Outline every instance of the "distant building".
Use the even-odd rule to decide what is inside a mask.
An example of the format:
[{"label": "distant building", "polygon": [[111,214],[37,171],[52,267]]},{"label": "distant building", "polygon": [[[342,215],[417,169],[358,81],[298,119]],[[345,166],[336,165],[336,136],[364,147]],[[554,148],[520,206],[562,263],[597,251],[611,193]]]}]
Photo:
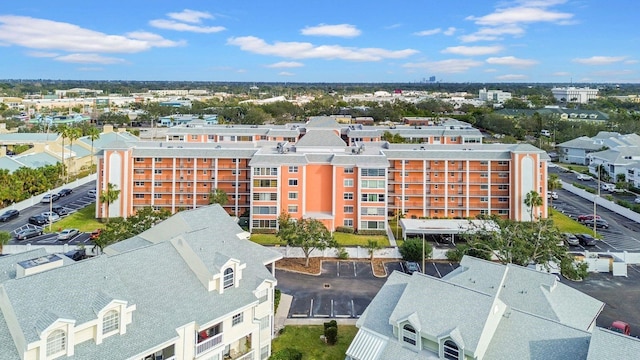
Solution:
[{"label": "distant building", "polygon": [[561,87],[559,88],[552,88],[552,93],[554,97],[557,101],[563,102],[586,103],[593,99],[597,99],[598,89],[591,89],[587,87],[583,88],[569,87]]},{"label": "distant building", "polygon": [[488,90],[484,88],[479,91],[479,99],[486,102],[492,102],[501,103],[512,98],[512,94],[509,92],[505,92],[501,90]]}]

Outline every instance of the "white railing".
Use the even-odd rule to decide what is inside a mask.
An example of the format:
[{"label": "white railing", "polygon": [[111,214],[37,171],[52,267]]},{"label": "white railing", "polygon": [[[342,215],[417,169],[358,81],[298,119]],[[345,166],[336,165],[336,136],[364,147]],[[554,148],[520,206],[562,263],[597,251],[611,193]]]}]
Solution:
[{"label": "white railing", "polygon": [[177,358],[174,356],[172,356],[165,359],[166,360],[174,360]]},{"label": "white railing", "polygon": [[213,349],[222,344],[222,337],[223,333],[221,333],[207,339],[204,341],[197,344],[196,345],[196,355],[200,355]]},{"label": "white railing", "polygon": [[253,350],[252,350],[247,353],[237,358],[234,359],[236,360],[252,360],[255,351]]}]

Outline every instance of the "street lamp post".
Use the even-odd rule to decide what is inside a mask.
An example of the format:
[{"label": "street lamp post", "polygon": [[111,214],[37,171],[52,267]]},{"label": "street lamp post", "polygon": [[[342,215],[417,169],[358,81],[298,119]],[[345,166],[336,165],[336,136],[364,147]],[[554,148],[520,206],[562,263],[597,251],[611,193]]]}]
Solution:
[{"label": "street lamp post", "polygon": [[52,221],[52,202],[53,202],[51,190],[49,190],[49,205],[50,205],[48,217],[49,226],[49,230],[51,233]]},{"label": "street lamp post", "polygon": [[596,223],[597,225],[596,219],[597,213],[596,215],[597,205],[597,198],[600,197],[601,186],[600,181],[600,173],[601,169],[599,164],[596,168],[597,173],[598,177],[597,190],[597,195],[594,195],[593,212],[593,228],[594,238],[596,237],[597,233],[596,234],[597,228]]}]

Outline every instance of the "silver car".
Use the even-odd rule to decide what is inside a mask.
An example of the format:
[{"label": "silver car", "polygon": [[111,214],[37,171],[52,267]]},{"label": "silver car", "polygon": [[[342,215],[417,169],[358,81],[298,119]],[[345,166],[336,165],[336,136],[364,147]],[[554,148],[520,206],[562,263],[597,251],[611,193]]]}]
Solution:
[{"label": "silver car", "polygon": [[69,240],[78,235],[79,234],[79,230],[77,229],[63,229],[59,234],[57,238],[57,240]]}]

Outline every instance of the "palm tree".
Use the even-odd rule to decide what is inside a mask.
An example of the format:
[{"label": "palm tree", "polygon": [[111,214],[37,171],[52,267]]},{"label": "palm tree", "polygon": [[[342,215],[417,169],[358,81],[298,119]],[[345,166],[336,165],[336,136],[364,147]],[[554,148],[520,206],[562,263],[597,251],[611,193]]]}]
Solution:
[{"label": "palm tree", "polygon": [[[549,191],[553,192],[554,191],[561,188],[563,186],[562,185],[557,174],[550,174],[548,180],[547,186]],[[550,206],[552,206],[553,199],[552,195],[549,199],[550,199]]]},{"label": "palm tree", "polygon": [[381,249],[381,247],[376,240],[371,240],[370,238],[367,242],[367,244],[365,247],[367,250],[370,257],[370,261],[373,262],[374,256],[375,251]]},{"label": "palm tree", "polygon": [[94,141],[100,138],[100,130],[97,128],[92,126],[93,127],[88,128],[87,135],[91,141],[91,162],[90,173],[94,172],[93,171],[94,147]]},{"label": "palm tree", "polygon": [[106,204],[106,218],[107,224],[109,221],[109,208],[110,204],[114,202],[118,199],[120,192],[117,188],[115,184],[108,183],[106,190],[100,192],[99,199],[101,204]]},{"label": "palm tree", "polygon": [[[70,144],[69,163],[69,169],[71,169],[71,154],[74,140],[77,140],[82,134],[81,129],[74,127],[69,127],[68,129],[68,133],[67,135],[70,140]],[[68,176],[68,171],[67,174]]]},{"label": "palm tree", "polygon": [[61,161],[63,166],[62,169],[62,176],[64,179],[65,175],[65,166],[64,151],[65,153],[64,144],[65,138],[68,138],[68,133],[69,129],[65,124],[61,124],[57,126],[57,130],[62,139],[62,154]]},{"label": "palm tree", "polygon": [[529,211],[531,215],[531,221],[532,223],[535,217],[534,212],[534,208],[541,206],[543,203],[543,198],[534,190],[532,190],[526,194],[524,201],[525,205],[529,206]]}]

